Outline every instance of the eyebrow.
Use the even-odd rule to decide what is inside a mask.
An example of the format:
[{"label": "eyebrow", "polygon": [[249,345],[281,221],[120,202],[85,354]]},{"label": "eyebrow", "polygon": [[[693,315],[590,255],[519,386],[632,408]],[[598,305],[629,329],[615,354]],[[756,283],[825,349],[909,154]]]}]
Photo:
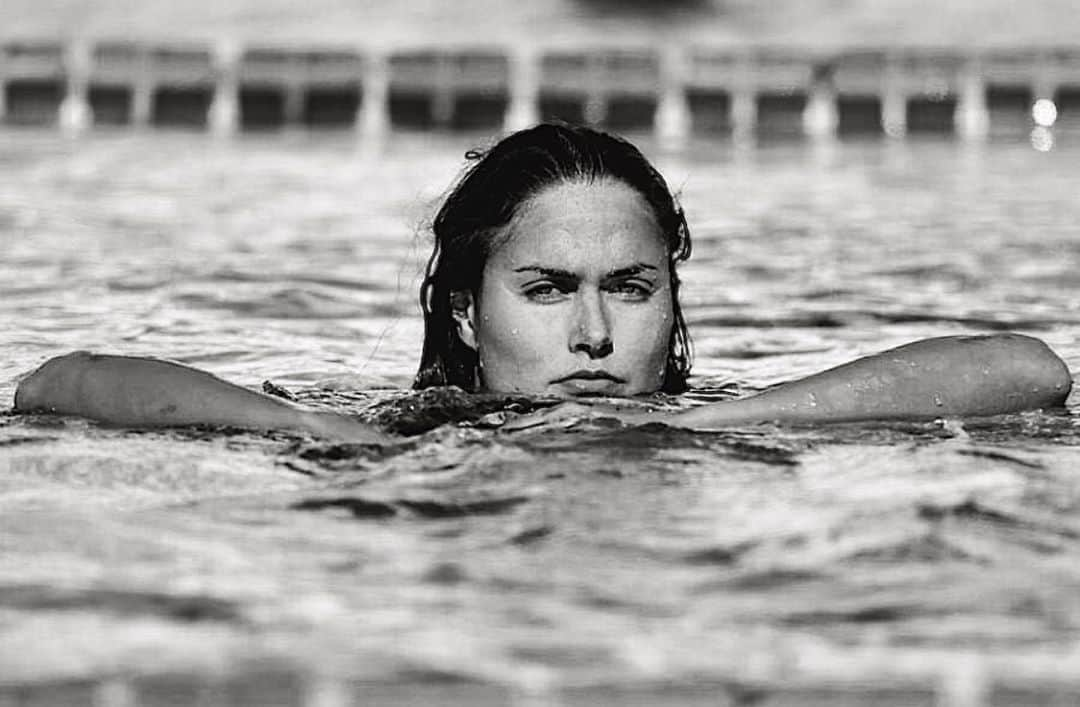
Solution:
[{"label": "eyebrow", "polygon": [[[569,271],[559,269],[543,267],[538,265],[532,265],[516,268],[512,271],[516,273],[533,271],[548,277],[567,279],[575,279],[579,276]],[[605,278],[615,278],[628,277],[636,275],[646,271],[657,271],[658,267],[645,263],[637,263],[630,266],[613,270],[606,274]]]}]

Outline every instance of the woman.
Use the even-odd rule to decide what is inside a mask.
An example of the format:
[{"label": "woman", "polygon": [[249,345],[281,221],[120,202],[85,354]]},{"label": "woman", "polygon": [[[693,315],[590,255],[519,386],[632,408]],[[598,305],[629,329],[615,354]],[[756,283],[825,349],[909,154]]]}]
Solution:
[{"label": "woman", "polygon": [[[678,263],[690,256],[691,244],[685,217],[659,172],[627,141],[587,128],[544,124],[509,136],[485,153],[469,153],[474,162],[446,200],[434,222],[435,247],[421,291],[426,336],[415,388],[452,384],[469,391],[510,392],[565,398],[616,397],[685,390],[690,367],[689,340],[679,302]],[[1072,380],[1064,363],[1041,342],[1028,336],[1008,335],[931,338],[887,351],[739,400],[715,403],[676,413],[651,413],[637,418],[699,428],[767,421],[828,422],[870,419],[930,419],[942,416],[987,415],[1062,405]],[[16,411],[44,410],[128,426],[207,424],[304,431],[328,437],[377,442],[386,439],[379,431],[347,416],[311,410],[227,383],[207,373],[166,361],[78,353],[50,360],[21,383],[14,398]]]}]

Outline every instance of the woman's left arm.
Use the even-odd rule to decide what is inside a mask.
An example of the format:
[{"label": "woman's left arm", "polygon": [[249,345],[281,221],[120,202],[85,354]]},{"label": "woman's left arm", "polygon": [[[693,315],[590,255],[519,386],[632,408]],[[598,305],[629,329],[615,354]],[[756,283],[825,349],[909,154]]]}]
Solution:
[{"label": "woman's left arm", "polygon": [[664,417],[665,422],[692,428],[704,428],[769,421],[807,423],[891,419],[932,419],[940,417],[982,416],[1061,406],[1070,392],[1072,380],[1066,364],[1041,340],[1016,334],[951,336],[922,340],[844,364],[809,377],[781,385],[745,399],[715,403]]}]

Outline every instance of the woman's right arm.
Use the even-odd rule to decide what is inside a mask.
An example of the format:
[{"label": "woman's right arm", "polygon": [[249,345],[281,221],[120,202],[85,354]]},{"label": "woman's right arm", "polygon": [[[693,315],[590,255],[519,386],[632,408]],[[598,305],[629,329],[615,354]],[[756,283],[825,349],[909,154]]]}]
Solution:
[{"label": "woman's right arm", "polygon": [[371,426],[340,414],[316,411],[227,382],[209,373],[173,362],[148,358],[94,354],[81,351],[51,359],[23,380],[16,390],[14,408],[20,412],[45,412],[81,416],[111,425],[134,427],[159,427],[197,425],[215,425],[259,429],[277,429],[301,431],[321,436],[359,442],[384,443],[391,438]]}]

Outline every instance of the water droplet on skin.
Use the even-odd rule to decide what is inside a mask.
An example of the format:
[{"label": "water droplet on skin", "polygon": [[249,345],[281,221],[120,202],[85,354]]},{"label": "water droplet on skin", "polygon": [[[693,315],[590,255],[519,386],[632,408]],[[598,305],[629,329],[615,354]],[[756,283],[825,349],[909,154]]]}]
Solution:
[{"label": "water droplet on skin", "polygon": [[943,402],[940,396],[936,394],[935,393],[933,400],[934,404],[939,407],[943,406]]}]

